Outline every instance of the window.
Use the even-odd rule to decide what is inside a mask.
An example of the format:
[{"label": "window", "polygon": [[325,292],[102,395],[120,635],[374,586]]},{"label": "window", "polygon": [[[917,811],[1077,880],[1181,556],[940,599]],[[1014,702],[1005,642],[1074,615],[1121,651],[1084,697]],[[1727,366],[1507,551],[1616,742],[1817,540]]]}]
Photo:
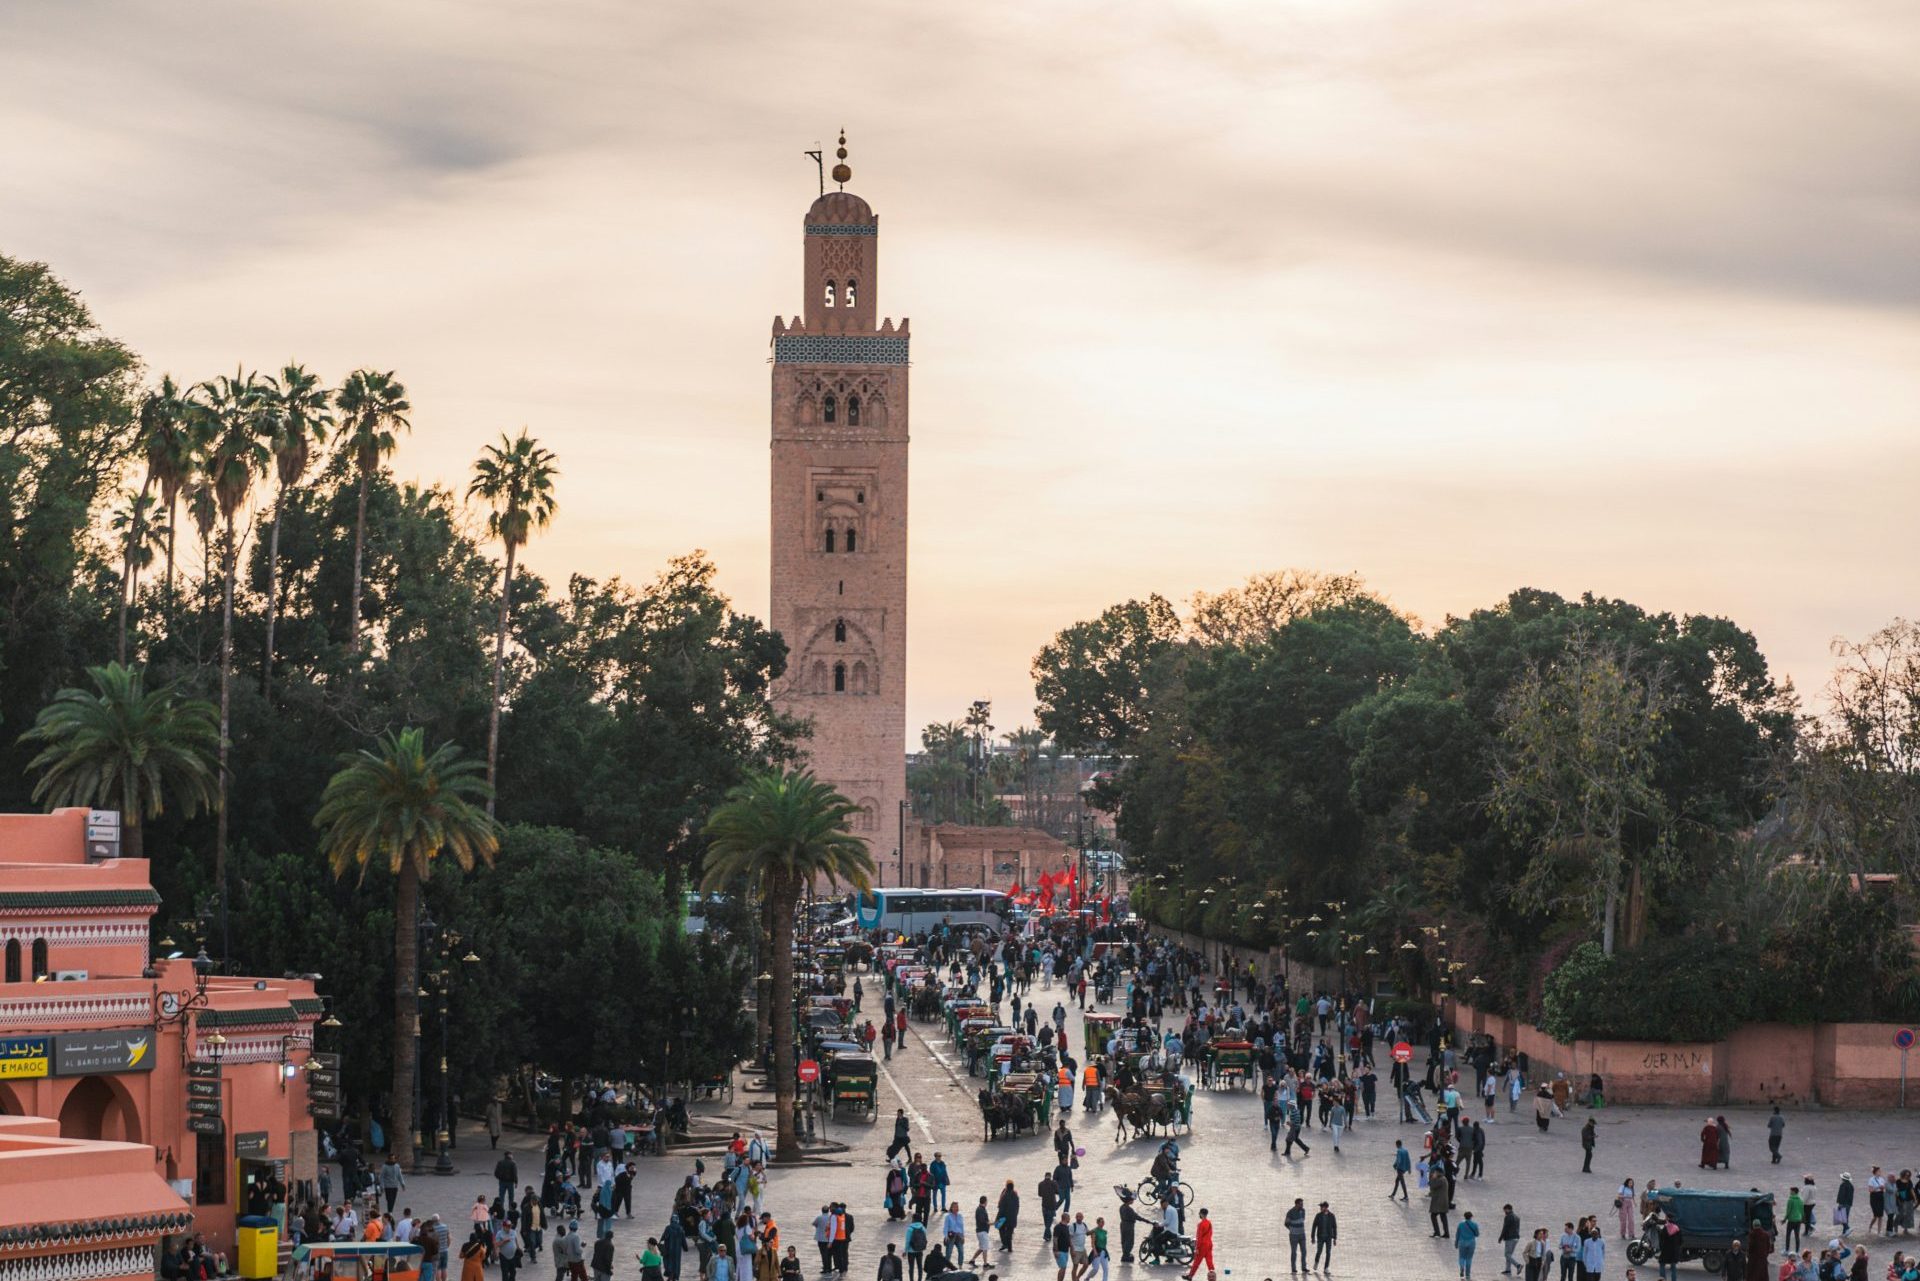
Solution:
[{"label": "window", "polygon": [[850,395],[847,401],[847,424],[854,426],[859,425],[860,402],[858,396]]},{"label": "window", "polygon": [[836,289],[835,282],[828,280],[824,288],[824,305],[828,308],[834,308],[836,301]]},{"label": "window", "polygon": [[858,695],[868,694],[868,675],[866,665],[862,662],[856,661],[853,668],[852,679],[853,677],[852,692]]},{"label": "window", "polygon": [[4,980],[10,983],[19,983],[22,978],[22,959],[19,939],[12,939],[6,944],[5,955]]},{"label": "window", "polygon": [[856,530],[850,526],[845,530],[845,548],[846,552],[851,553],[856,550]]},{"label": "window", "polygon": [[33,940],[32,947],[32,977],[36,980],[45,977],[49,974],[48,953],[47,941],[43,938]]},{"label": "window", "polygon": [[845,643],[847,636],[847,629],[844,619],[836,620],[834,627],[834,639],[836,643]]},{"label": "window", "polygon": [[824,491],[820,490],[816,490],[816,502],[819,503],[824,501]]},{"label": "window", "polygon": [[827,688],[827,668],[823,661],[816,661],[813,666],[811,676],[811,688],[814,693],[825,693]]},{"label": "window", "polygon": [[850,279],[845,286],[845,306],[849,308],[855,307],[856,301],[856,281]]},{"label": "window", "polygon": [[845,692],[847,680],[847,670],[844,663],[835,663],[833,670],[833,691],[837,693]]},{"label": "window", "polygon": [[828,527],[825,531],[824,540],[824,550],[828,553],[832,553],[836,551],[835,542],[835,531],[832,527]]},{"label": "window", "polygon": [[864,490],[856,491],[856,502],[859,504],[864,504]]},{"label": "window", "polygon": [[836,419],[836,398],[830,394],[824,398],[822,406],[822,421],[826,423],[834,423]]},{"label": "window", "polygon": [[837,587],[837,594],[844,595],[844,580],[839,580]]}]

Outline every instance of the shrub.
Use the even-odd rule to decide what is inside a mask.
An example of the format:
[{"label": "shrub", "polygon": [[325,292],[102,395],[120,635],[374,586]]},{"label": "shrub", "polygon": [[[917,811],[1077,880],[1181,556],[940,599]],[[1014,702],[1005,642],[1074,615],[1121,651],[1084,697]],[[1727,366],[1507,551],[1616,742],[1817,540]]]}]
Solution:
[{"label": "shrub", "polygon": [[1607,958],[1593,942],[1576,947],[1546,981],[1541,1029],[1563,1043],[1584,1039],[1702,1042],[1719,1041],[1742,1024],[1764,1016],[1765,977],[1757,951],[1698,936],[1683,936],[1651,942],[1634,951]]}]

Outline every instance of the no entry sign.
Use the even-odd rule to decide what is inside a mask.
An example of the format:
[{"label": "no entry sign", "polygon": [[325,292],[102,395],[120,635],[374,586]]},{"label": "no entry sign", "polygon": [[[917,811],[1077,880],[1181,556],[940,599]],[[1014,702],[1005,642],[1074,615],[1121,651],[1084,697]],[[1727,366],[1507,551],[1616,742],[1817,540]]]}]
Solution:
[{"label": "no entry sign", "polygon": [[798,1065],[797,1075],[800,1082],[809,1084],[817,1082],[820,1074],[819,1062],[809,1059],[801,1061]]},{"label": "no entry sign", "polygon": [[1414,1052],[1410,1044],[1404,1041],[1395,1044],[1392,1050],[1392,1056],[1396,1062],[1404,1064],[1410,1062]]}]

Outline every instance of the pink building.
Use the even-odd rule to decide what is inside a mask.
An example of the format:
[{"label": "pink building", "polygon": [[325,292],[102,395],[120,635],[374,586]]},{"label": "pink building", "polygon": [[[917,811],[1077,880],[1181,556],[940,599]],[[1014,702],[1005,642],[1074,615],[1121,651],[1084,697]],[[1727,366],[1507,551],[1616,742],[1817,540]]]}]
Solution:
[{"label": "pink building", "polygon": [[[159,905],[146,860],[117,858],[116,816],[67,808],[48,815],[0,815],[0,1115],[44,1118],[61,1139],[102,1141],[110,1145],[116,1170],[139,1151],[149,1177],[139,1185],[167,1189],[213,1248],[232,1252],[237,1213],[264,1198],[284,1224],[286,1189],[317,1177],[317,1136],[309,1110],[309,1077],[323,1099],[337,1088],[337,1077],[310,1065],[314,1028],[325,1012],[311,981],[221,976],[189,959],[154,959],[149,927]],[[24,1189],[11,1180],[35,1162],[9,1165],[0,1136],[0,1205],[15,1206]],[[108,1149],[55,1145],[37,1162],[105,1162]],[[132,1204],[107,1206],[90,1193],[87,1210],[113,1220],[152,1208]],[[24,1131],[45,1148],[50,1138],[43,1126]],[[0,1277],[8,1254],[0,1241]]]}]

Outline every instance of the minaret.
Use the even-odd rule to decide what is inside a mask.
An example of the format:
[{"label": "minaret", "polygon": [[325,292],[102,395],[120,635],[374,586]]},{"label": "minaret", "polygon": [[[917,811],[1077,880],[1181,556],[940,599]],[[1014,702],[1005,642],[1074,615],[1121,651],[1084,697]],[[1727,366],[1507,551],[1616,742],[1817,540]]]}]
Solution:
[{"label": "minaret", "polygon": [[777,707],[812,722],[813,735],[805,747],[810,769],[861,807],[854,830],[868,842],[883,883],[893,884],[905,790],[906,587],[908,515],[908,334],[906,321],[877,323],[878,220],[864,200],[843,190],[851,175],[843,132],[831,175],[839,189],[815,200],[803,220],[803,315],[787,323],[775,318],[772,337],[771,623],[790,647],[786,675],[773,692]]}]

